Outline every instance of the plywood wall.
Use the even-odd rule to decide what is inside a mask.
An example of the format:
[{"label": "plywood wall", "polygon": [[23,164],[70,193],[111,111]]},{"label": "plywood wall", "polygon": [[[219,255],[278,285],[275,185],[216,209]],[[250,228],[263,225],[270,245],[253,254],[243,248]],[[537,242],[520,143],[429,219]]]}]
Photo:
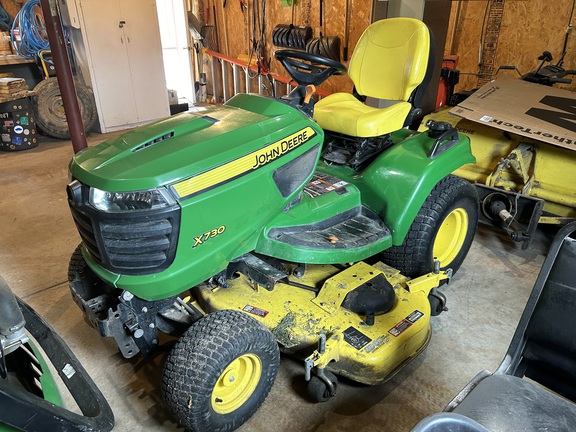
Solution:
[{"label": "plywood wall", "polygon": [[[289,3],[290,0],[201,0],[196,3],[196,13],[202,21],[208,19],[209,25],[214,25],[218,34],[219,45],[221,53],[235,58],[242,54],[249,54],[249,50],[254,37],[250,29],[253,27],[251,23],[254,12],[261,16],[264,4],[264,25],[265,43],[264,50],[266,58],[270,59],[270,67],[273,72],[287,76],[281,65],[273,57],[273,53],[276,47],[272,45],[271,34],[274,27],[278,24],[290,24],[292,20],[292,8],[282,3]],[[324,0],[324,35],[339,37],[343,49],[345,32],[345,0]],[[349,53],[351,53],[361,34],[370,23],[371,0],[350,0]],[[294,8],[294,25],[301,26],[310,25],[313,29],[315,37],[319,35],[319,0],[296,0]],[[321,87],[328,91],[344,90],[351,91],[353,83],[346,77],[332,77]],[[243,13],[240,1],[243,1],[247,8]]]},{"label": "plywood wall", "polygon": [[[496,70],[499,65],[516,66],[521,73],[528,73],[539,65],[537,58],[544,50],[549,50],[557,61],[561,55],[573,0],[504,0],[504,11],[495,59]],[[271,30],[278,24],[289,24],[291,20],[290,0],[242,0],[250,10],[241,12],[240,0],[227,0],[224,8],[224,0],[196,0],[195,4],[202,19],[209,17],[210,24],[215,24],[219,37],[221,52],[231,57],[236,57],[241,54],[248,54],[252,36],[248,30],[254,4],[260,12],[265,3],[265,51],[273,72],[286,75],[282,67],[273,58],[274,47],[271,41]],[[454,0],[444,54],[457,54],[459,58],[458,68],[461,72],[461,78],[457,90],[471,89],[477,86],[479,63],[479,55],[485,13],[489,0],[470,1],[466,0]],[[371,0],[350,0],[351,6],[349,36],[349,52],[351,53],[362,32],[370,23]],[[345,26],[345,0],[324,0],[325,20],[324,35],[340,37],[343,46]],[[294,25],[311,25],[317,37],[319,29],[319,0],[296,0]],[[322,87],[329,91],[351,91],[352,85],[348,77],[332,77]],[[576,30],[569,37],[564,67],[576,69]],[[518,77],[517,73],[510,71],[500,71],[499,75]],[[576,91],[576,76],[573,84],[559,86]]]},{"label": "plywood wall", "polygon": [[[552,53],[555,63],[561,56],[573,0],[504,0],[504,11],[495,60],[496,69],[501,65],[515,65],[522,74],[535,69],[540,62],[536,59],[545,49]],[[452,6],[451,21],[446,45],[445,54],[457,54],[459,58],[458,68],[461,72],[460,84],[456,90],[463,90],[475,88],[477,81],[478,64],[483,22],[488,0],[481,1],[454,1]],[[569,36],[564,65],[565,69],[576,69],[576,31]],[[517,73],[510,71],[501,71],[498,76],[518,77]],[[576,90],[576,75],[572,84],[558,86]]]},{"label": "plywood wall", "polygon": [[[504,13],[496,52],[495,65],[515,65],[523,74],[537,68],[538,62],[537,57],[545,50],[549,50],[557,61],[561,55],[568,21],[574,0],[504,0]],[[218,35],[220,52],[231,57],[248,54],[253,36],[249,31],[254,10],[261,14],[264,6],[264,50],[272,71],[282,75],[287,75],[280,64],[272,58],[275,48],[271,40],[271,33],[276,24],[290,24],[292,17],[290,0],[187,0],[202,23],[213,25]],[[461,78],[457,90],[464,90],[476,87],[480,44],[482,39],[485,10],[489,0],[453,0],[445,54],[457,54],[459,58],[458,68],[461,72]],[[349,53],[353,50],[361,34],[370,23],[372,0],[350,0]],[[345,12],[346,0],[324,0],[324,35],[339,36],[343,48],[345,33]],[[294,11],[294,25],[310,25],[317,37],[319,32],[319,0],[296,0]],[[353,83],[346,77],[332,77],[322,87],[328,91],[350,91]],[[576,30],[569,36],[564,66],[568,69],[576,69]],[[12,0],[0,0],[1,4],[12,17],[20,8],[19,3]],[[498,75],[517,77],[516,72],[504,71]],[[573,84],[560,86],[576,91],[576,76]],[[242,13],[241,2],[248,7]]]}]

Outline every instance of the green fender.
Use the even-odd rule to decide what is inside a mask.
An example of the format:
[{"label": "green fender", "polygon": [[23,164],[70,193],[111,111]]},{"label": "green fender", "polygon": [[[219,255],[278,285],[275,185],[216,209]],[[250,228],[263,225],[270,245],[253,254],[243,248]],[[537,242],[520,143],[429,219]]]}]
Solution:
[{"label": "green fender", "polygon": [[363,203],[380,215],[392,233],[392,241],[394,245],[401,245],[418,212],[431,191],[440,180],[465,164],[474,163],[475,159],[471,152],[470,141],[465,135],[459,134],[459,141],[451,146],[439,147],[441,151],[433,157],[428,157],[436,140],[429,137],[426,132],[414,134],[414,131],[402,130],[392,134],[395,145],[383,153],[368,167],[360,173],[355,172],[346,167],[321,164],[318,169],[355,184],[361,190]]},{"label": "green fender", "polygon": [[[31,349],[40,367],[41,374],[39,379],[44,399],[58,406],[62,407],[64,406],[58,387],[50,370],[41,352],[35,344],[31,341],[29,341],[27,346]],[[20,430],[6,424],[0,423],[0,432],[16,432]],[[10,407],[4,407],[4,409],[10,409]]]}]

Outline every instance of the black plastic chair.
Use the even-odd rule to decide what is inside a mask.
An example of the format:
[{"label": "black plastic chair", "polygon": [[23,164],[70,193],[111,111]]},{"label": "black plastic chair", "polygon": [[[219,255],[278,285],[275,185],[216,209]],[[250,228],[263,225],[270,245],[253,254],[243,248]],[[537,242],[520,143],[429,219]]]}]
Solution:
[{"label": "black plastic chair", "polygon": [[479,374],[449,403],[442,413],[428,417],[416,425],[412,432],[500,432],[523,431],[576,432],[576,227],[576,223],[571,223],[560,230],[555,238],[540,272],[504,359],[494,374],[484,371]]}]

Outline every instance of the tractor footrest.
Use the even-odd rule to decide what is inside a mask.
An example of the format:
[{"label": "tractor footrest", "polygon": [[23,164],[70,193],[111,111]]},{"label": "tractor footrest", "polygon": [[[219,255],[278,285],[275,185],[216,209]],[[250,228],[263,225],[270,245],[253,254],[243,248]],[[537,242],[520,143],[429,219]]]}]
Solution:
[{"label": "tractor footrest", "polygon": [[314,224],[296,227],[278,228],[272,229],[268,235],[271,239],[296,246],[314,249],[333,249],[362,247],[375,242],[392,234],[384,224],[379,216],[364,206],[359,206],[345,212]]}]

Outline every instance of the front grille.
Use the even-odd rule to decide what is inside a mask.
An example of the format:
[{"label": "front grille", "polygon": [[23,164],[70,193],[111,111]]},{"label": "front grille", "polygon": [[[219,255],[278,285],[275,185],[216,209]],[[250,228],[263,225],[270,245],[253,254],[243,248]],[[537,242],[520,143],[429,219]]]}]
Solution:
[{"label": "front grille", "polygon": [[[142,275],[156,273],[166,269],[173,261],[175,256],[179,229],[180,215],[180,208],[177,204],[167,209],[120,213],[108,213],[97,210],[87,203],[87,190],[69,201],[72,215],[85,247],[93,259],[103,267],[115,273],[131,275]],[[88,189],[85,185],[82,189]]]},{"label": "front grille", "polygon": [[170,238],[173,229],[170,220],[165,219],[151,221],[124,223],[100,223],[100,230],[104,246],[110,261],[115,267],[127,269],[158,268],[166,263],[170,248]]},{"label": "front grille", "polygon": [[74,206],[71,205],[71,212],[80,236],[84,245],[90,254],[96,261],[101,262],[100,252],[99,252],[96,240],[92,226],[92,222],[90,218],[86,215],[77,210]]}]

